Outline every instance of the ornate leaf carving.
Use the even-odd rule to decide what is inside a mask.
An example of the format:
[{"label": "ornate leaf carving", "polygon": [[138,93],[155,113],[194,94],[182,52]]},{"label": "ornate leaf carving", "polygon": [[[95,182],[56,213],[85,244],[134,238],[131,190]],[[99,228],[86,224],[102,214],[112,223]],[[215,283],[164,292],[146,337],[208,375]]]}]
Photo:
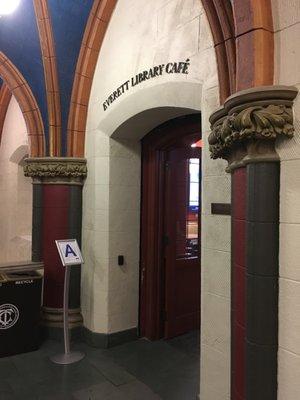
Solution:
[{"label": "ornate leaf carving", "polygon": [[268,106],[254,106],[246,108],[238,113],[231,114],[221,120],[216,122],[213,127],[208,139],[212,158],[223,158],[227,159],[229,154],[233,147],[244,141],[252,139],[262,140],[273,140],[280,136],[292,137],[294,133],[293,121],[293,117],[291,108],[283,105],[270,105]]},{"label": "ornate leaf carving", "polygon": [[85,162],[69,161],[42,161],[42,162],[37,159],[37,161],[28,161],[24,167],[24,172],[25,176],[30,177],[42,178],[43,177],[60,177],[81,178],[85,178],[87,174],[87,167]]}]

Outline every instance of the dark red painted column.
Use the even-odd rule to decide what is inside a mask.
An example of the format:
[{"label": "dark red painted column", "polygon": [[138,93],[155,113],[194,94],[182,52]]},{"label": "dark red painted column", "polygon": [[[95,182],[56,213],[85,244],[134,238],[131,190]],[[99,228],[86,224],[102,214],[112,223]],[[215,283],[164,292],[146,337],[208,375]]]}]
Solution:
[{"label": "dark red painted column", "polygon": [[232,267],[231,290],[231,359],[232,371],[231,382],[232,400],[245,400],[245,337],[246,321],[245,298],[246,268],[245,245],[246,221],[246,168],[242,167],[232,171]]},{"label": "dark red painted column", "polygon": [[278,307],[278,276],[280,164],[279,156],[276,152],[276,138],[291,138],[294,134],[292,106],[297,93],[297,88],[284,86],[267,86],[241,91],[231,96],[225,101],[224,106],[216,111],[210,118],[212,129],[209,139],[210,149],[212,158],[223,158],[229,162],[228,170],[232,173],[232,266],[231,355],[231,400],[276,400],[277,396]]},{"label": "dark red painted column", "polygon": [[68,217],[70,201],[70,186],[50,184],[43,186],[43,222],[41,239],[42,243],[42,260],[44,261],[45,269],[44,304],[45,307],[56,308],[62,308],[63,304],[64,270],[55,244],[55,240],[64,239],[68,238],[68,232],[69,222]]},{"label": "dark red painted column", "polygon": [[246,214],[247,226],[247,237],[246,260],[247,269],[246,276],[246,307],[247,311],[246,334],[246,400],[275,400],[277,396],[277,361],[278,339],[278,308],[279,244],[279,202],[280,170],[279,159],[273,161],[261,162],[254,160],[248,160],[247,171],[247,210]]},{"label": "dark red painted column", "polygon": [[[43,324],[49,328],[62,328],[63,321],[62,310],[63,305],[64,271],[54,240],[75,238],[81,246],[82,198],[82,185],[87,172],[85,159],[63,158],[37,158],[26,160],[25,175],[33,177],[33,218],[32,241],[32,260],[44,262],[44,287],[43,310]],[[82,318],[80,310],[80,267],[73,267],[71,273],[70,284],[69,317],[70,327],[81,326]]]}]

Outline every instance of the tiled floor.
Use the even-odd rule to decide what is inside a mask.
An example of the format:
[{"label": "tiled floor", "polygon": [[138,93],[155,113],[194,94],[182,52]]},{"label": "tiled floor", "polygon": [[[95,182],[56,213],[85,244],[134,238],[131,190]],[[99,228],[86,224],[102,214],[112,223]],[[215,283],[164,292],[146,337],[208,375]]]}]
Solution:
[{"label": "tiled floor", "polygon": [[73,349],[80,349],[86,353],[86,358],[75,364],[67,366],[59,366],[51,363],[48,357],[62,351],[62,347],[59,343],[52,341],[45,342],[39,351],[0,359],[0,400],[160,400],[195,400],[199,390],[199,335],[196,331],[186,335],[167,341],[150,342],[143,339],[105,350],[92,348],[82,343],[75,344]]}]

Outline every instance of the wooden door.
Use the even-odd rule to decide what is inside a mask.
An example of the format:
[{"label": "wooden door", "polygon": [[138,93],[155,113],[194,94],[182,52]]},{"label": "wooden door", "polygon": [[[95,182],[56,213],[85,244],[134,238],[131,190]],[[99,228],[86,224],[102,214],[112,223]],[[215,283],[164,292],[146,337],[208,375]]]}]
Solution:
[{"label": "wooden door", "polygon": [[[152,340],[174,336],[199,326],[200,306],[200,278],[199,243],[191,238],[191,229],[196,236],[198,211],[198,207],[189,208],[189,214],[190,230],[190,237],[183,240],[181,244],[183,253],[186,249],[186,239],[190,240],[187,247],[192,247],[192,256],[172,260],[175,243],[174,224],[172,224],[172,215],[177,215],[177,209],[185,207],[190,196],[188,190],[189,181],[187,177],[189,173],[188,159],[193,158],[199,160],[201,149],[190,147],[194,143],[199,143],[201,138],[200,113],[174,119],[156,128],[142,139],[142,170],[141,235],[140,286],[140,306],[139,319],[140,335]],[[172,201],[176,195],[181,202],[176,206]],[[173,297],[177,295],[181,296],[183,303]],[[183,212],[181,218],[186,221],[187,214]]]},{"label": "wooden door", "polygon": [[171,149],[165,152],[165,208],[164,213],[165,217],[164,232],[165,247],[164,252],[165,274],[165,316],[164,337],[169,338],[182,334],[191,330],[199,328],[200,318],[200,267],[199,236],[199,208],[200,184],[199,180],[200,172],[200,148],[187,145]]}]

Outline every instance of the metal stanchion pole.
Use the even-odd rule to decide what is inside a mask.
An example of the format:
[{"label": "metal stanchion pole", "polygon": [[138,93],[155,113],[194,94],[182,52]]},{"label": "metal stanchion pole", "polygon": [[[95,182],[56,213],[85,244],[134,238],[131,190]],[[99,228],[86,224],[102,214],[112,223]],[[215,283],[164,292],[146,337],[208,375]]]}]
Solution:
[{"label": "metal stanchion pole", "polygon": [[69,292],[70,272],[70,267],[66,265],[65,270],[64,291],[63,315],[64,321],[64,342],[65,354],[69,354],[70,352],[70,348],[69,327],[68,315],[69,301]]},{"label": "metal stanchion pole", "polygon": [[71,352],[70,349],[69,325],[68,321],[69,299],[69,293],[70,271],[71,266],[65,266],[64,292],[63,314],[64,322],[64,345],[65,353],[56,355],[50,358],[54,363],[59,364],[65,365],[74,363],[79,361],[85,357],[84,353],[76,351],[77,352]]}]

